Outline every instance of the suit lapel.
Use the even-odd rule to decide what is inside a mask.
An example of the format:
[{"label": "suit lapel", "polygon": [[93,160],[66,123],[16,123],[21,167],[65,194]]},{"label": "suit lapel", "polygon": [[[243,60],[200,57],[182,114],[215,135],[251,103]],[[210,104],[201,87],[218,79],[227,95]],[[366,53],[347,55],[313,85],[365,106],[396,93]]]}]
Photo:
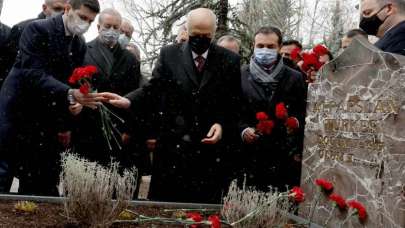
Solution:
[{"label": "suit lapel", "polygon": [[182,47],[182,52],[183,52],[182,56],[184,64],[182,64],[186,73],[186,74],[191,81],[195,84],[195,86],[199,87],[199,85],[196,73],[195,73],[193,64],[195,64],[192,58],[191,51],[188,44],[186,42]]},{"label": "suit lapel", "polygon": [[96,40],[94,40],[88,44],[88,49],[87,53],[89,57],[89,62],[94,63],[97,65],[98,69],[99,69],[103,72],[100,72],[103,76],[108,77],[109,75],[107,71],[106,73],[106,64],[107,64],[101,56],[101,53],[97,53],[100,51],[96,49],[98,48],[97,47]]}]

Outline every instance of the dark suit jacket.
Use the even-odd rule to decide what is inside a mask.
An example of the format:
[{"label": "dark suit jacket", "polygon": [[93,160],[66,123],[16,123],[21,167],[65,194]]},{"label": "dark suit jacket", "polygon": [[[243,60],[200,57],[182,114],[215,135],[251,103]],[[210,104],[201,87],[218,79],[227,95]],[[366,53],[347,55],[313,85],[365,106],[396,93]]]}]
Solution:
[{"label": "dark suit jacket", "polygon": [[[138,88],[142,76],[140,72],[140,63],[128,50],[124,49],[118,44],[110,50],[103,46],[99,39],[95,39],[87,44],[87,50],[85,58],[84,65],[93,65],[97,67],[98,71],[93,77],[92,82],[92,86],[99,92],[113,92],[122,95],[124,95]],[[118,156],[123,153],[113,143],[113,149],[111,152],[103,135],[99,111],[88,108],[84,108],[80,115],[77,118],[77,122],[75,146],[78,152],[90,160],[94,160],[106,165],[110,163],[111,159],[110,156],[120,161],[120,163],[126,162],[123,156]],[[125,125],[116,120],[117,127],[123,133],[128,133],[130,129],[131,123],[130,117],[126,111],[121,109],[115,109],[109,106],[108,108],[125,120]],[[104,49],[112,59],[112,65],[107,67],[108,63],[100,49]]]},{"label": "dark suit jacket", "polygon": [[8,73],[9,68],[8,70],[9,60],[10,56],[8,55],[7,48],[7,40],[9,36],[10,32],[10,28],[4,24],[0,22],[0,89],[1,87],[3,82]]},{"label": "dark suit jacket", "polygon": [[[37,18],[25,20],[13,26],[10,31],[6,41],[4,45],[1,49],[1,55],[8,56],[1,62],[0,71],[0,88],[2,82],[8,74],[14,63],[19,49],[19,42],[23,31],[27,26],[29,24],[34,21],[41,19],[45,19],[46,18],[45,14],[41,12],[38,16]],[[2,78],[1,72],[6,72]]]},{"label": "dark suit jacket", "polygon": [[[299,184],[300,174],[300,163],[294,171],[292,156],[295,154],[301,154],[303,146],[303,137],[305,121],[306,99],[306,86],[304,82],[302,74],[284,65],[277,77],[279,81],[275,89],[268,85],[264,85],[259,83],[254,80],[250,72],[248,64],[242,68],[241,80],[243,95],[243,113],[240,128],[240,132],[249,127],[255,128],[257,123],[256,112],[266,112],[275,123],[275,127],[269,136],[261,136],[255,144],[249,145],[245,144],[240,159],[243,170],[247,175],[247,184],[254,186],[263,191],[267,191],[269,185],[283,189],[288,184]],[[288,136],[283,122],[276,121],[275,114],[275,106],[283,101],[287,108],[290,117],[296,117],[300,123],[300,130],[296,135]]]},{"label": "dark suit jacket", "polygon": [[167,46],[162,49],[159,58],[153,71],[153,76],[149,83],[128,95],[134,110],[150,111],[156,115],[153,119],[157,128],[158,147],[154,154],[151,189],[151,198],[158,200],[201,202],[215,202],[219,203],[220,193],[219,179],[224,178],[220,171],[222,154],[218,146],[201,145],[201,141],[206,135],[213,124],[218,123],[224,127],[224,134],[231,134],[228,130],[231,121],[237,113],[240,91],[240,57],[225,49],[212,44],[209,50],[203,73],[198,75],[188,43],[186,43]]},{"label": "dark suit jacket", "polygon": [[[64,129],[56,123],[67,121],[68,110],[67,92],[69,88],[65,83],[74,69],[82,64],[86,48],[83,40],[79,37],[66,37],[62,15],[45,20],[39,20],[29,24],[22,34],[19,46],[20,50],[15,63],[0,92],[0,140],[1,156],[14,157],[21,153],[25,154],[24,158],[20,155],[19,160],[34,159],[28,163],[35,167],[41,167],[35,160],[42,160],[46,154],[57,154],[55,147],[56,133]],[[50,158],[47,162],[51,162]]]},{"label": "dark suit jacket", "polygon": [[405,21],[403,21],[388,31],[375,45],[383,51],[402,55],[405,55]]}]

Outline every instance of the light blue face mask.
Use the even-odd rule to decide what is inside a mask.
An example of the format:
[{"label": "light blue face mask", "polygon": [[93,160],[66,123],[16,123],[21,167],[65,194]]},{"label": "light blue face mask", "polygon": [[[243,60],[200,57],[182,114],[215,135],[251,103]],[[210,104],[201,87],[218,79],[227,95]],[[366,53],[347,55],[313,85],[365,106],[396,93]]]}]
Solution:
[{"label": "light blue face mask", "polygon": [[259,48],[255,48],[254,51],[254,57],[257,62],[261,65],[266,66],[270,65],[276,61],[278,56],[278,52],[277,49]]}]

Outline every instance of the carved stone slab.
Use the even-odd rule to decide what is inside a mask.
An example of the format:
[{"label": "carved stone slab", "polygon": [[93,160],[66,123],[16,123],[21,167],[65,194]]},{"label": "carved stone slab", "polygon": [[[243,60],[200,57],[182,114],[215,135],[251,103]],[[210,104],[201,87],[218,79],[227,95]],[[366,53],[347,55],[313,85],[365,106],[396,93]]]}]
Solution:
[{"label": "carved stone slab", "polygon": [[[324,178],[332,181],[335,187],[335,192],[348,199],[356,199],[365,205],[368,213],[367,223],[362,224],[354,217],[348,220],[342,227],[405,227],[405,57],[382,52],[366,41],[357,38],[349,48],[322,69],[319,76],[318,82],[309,86],[302,175],[301,182],[306,195],[306,202],[301,206],[300,215],[307,217],[314,207],[313,221],[323,225],[332,212],[333,214],[327,227],[340,227],[346,215],[336,210],[332,211],[332,206],[313,184],[316,178]],[[310,203],[320,195],[316,208]]]}]

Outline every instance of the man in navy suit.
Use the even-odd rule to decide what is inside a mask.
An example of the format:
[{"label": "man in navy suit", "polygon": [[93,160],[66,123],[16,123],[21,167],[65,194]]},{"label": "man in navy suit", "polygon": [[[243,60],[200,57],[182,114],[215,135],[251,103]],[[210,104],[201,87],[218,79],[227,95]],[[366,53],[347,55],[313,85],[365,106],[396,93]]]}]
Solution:
[{"label": "man in navy suit", "polygon": [[[10,174],[1,176],[0,179],[8,178],[12,175],[17,175],[20,180],[19,192],[25,194],[56,195],[57,193],[59,151],[61,150],[56,134],[63,131],[61,123],[65,123],[69,118],[69,100],[73,100],[85,106],[96,108],[98,103],[98,94],[83,95],[76,89],[71,89],[66,83],[73,70],[82,65],[86,49],[84,40],[81,35],[87,31],[99,11],[100,7],[97,0],[71,0],[65,7],[64,14],[44,20],[33,21],[24,30],[19,43],[20,50],[15,63],[3,85],[0,94],[0,159],[8,162]],[[7,191],[10,186],[2,185],[0,190]],[[19,172],[14,174],[13,169]]]},{"label": "man in navy suit", "polygon": [[405,55],[405,1],[401,0],[363,0],[361,3],[362,17],[360,23],[360,28],[364,30],[367,34],[376,36],[381,39],[374,45],[384,51],[398,54]]}]

